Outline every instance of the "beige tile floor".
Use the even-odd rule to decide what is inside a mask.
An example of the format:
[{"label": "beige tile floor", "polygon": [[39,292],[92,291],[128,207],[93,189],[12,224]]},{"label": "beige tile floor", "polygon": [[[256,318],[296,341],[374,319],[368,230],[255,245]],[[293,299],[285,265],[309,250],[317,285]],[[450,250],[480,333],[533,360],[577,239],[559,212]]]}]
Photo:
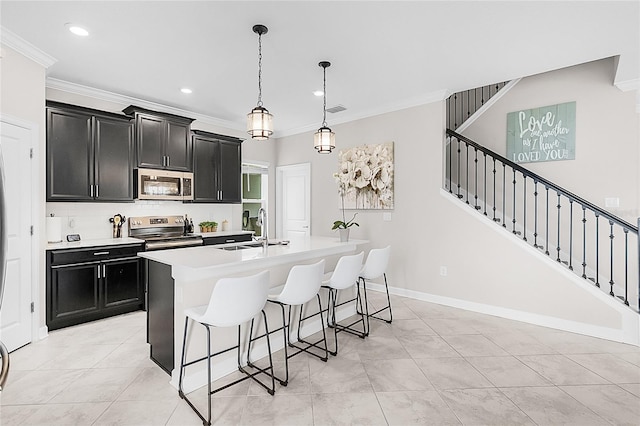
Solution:
[{"label": "beige tile floor", "polygon": [[[339,335],[340,353],[325,363],[303,354],[292,359],[290,386],[277,388],[275,396],[268,395],[259,386],[247,381],[215,395],[213,400],[214,424],[252,425],[257,424],[288,425],[402,425],[421,424],[510,425],[533,424],[616,425],[640,423],[640,348],[410,299],[393,297],[394,321],[392,325],[377,321],[372,322],[371,335],[365,340],[343,333]],[[140,312],[52,332],[47,339],[12,353],[12,369],[6,389],[1,396],[0,425],[197,425],[202,423],[168,383],[169,376],[148,360],[148,347],[145,342],[145,313]],[[207,391],[198,390],[192,394],[199,405],[205,408]],[[380,303],[380,294],[370,295],[374,303]],[[282,370],[282,359],[279,355],[276,368]]]}]

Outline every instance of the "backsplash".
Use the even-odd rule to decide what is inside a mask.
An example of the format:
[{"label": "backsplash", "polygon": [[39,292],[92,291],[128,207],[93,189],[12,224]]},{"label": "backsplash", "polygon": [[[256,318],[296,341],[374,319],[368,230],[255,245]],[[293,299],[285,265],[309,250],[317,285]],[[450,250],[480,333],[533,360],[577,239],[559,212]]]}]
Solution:
[{"label": "backsplash", "polygon": [[[139,216],[188,215],[193,221],[196,233],[199,231],[198,223],[204,221],[215,221],[220,224],[226,219],[229,223],[229,230],[242,230],[242,206],[238,204],[192,204],[173,201],[158,201],[136,200],[135,203],[90,203],[68,202],[46,202],[46,216],[54,215],[61,218],[62,226],[62,238],[65,239],[67,234],[79,234],[83,240],[108,238],[112,237],[112,225],[108,219],[119,213],[127,218]],[[126,220],[121,232],[123,237],[128,236],[128,225]]]}]

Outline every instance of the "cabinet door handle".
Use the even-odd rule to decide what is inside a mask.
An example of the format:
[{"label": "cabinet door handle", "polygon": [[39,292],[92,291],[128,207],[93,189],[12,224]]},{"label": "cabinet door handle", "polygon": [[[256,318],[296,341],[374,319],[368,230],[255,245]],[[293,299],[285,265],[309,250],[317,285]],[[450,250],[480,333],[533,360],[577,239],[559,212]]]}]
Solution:
[{"label": "cabinet door handle", "polygon": [[233,243],[237,241],[234,239],[228,239],[224,241],[226,242],[224,243]]},{"label": "cabinet door handle", "polygon": [[108,255],[109,253],[109,251],[105,251],[101,252],[94,252],[93,254],[94,256],[103,255]]},{"label": "cabinet door handle", "polygon": [[304,229],[310,228],[309,227],[307,224],[306,226],[302,226],[303,230]]},{"label": "cabinet door handle", "polygon": [[97,272],[97,279],[100,280],[100,265],[98,265]]},{"label": "cabinet door handle", "polygon": [[106,266],[104,263],[102,266],[102,274],[103,278],[106,278]]},{"label": "cabinet door handle", "polygon": [[168,156],[166,156],[166,166],[169,166],[170,164],[170,157]]},{"label": "cabinet door handle", "polygon": [[90,197],[93,198],[94,196],[94,186],[92,183],[90,186]]},{"label": "cabinet door handle", "polygon": [[99,185],[95,185],[95,198],[99,198]]}]

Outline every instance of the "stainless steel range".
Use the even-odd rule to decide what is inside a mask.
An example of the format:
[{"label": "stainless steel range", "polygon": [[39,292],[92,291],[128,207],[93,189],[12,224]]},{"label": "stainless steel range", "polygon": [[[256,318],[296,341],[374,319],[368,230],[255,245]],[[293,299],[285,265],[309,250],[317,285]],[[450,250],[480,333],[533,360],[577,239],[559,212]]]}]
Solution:
[{"label": "stainless steel range", "polygon": [[130,217],[128,220],[128,236],[145,240],[145,251],[155,250],[203,245],[203,240],[201,236],[192,234],[184,235],[185,219],[181,216],[146,216],[142,217]]}]

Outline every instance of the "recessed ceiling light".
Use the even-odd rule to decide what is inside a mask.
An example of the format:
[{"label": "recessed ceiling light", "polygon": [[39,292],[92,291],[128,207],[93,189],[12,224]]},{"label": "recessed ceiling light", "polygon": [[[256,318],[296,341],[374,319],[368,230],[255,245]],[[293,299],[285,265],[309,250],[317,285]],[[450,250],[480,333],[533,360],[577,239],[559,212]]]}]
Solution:
[{"label": "recessed ceiling light", "polygon": [[71,32],[76,35],[81,36],[88,36],[89,32],[84,28],[73,24],[68,23],[64,25],[68,28],[68,30]]},{"label": "recessed ceiling light", "polygon": [[320,97],[324,95],[324,92],[321,90],[317,90],[313,92],[314,95],[318,97]]},{"label": "recessed ceiling light", "polygon": [[191,94],[192,92],[192,90],[188,88],[185,87],[180,89],[182,93],[187,94]]}]

